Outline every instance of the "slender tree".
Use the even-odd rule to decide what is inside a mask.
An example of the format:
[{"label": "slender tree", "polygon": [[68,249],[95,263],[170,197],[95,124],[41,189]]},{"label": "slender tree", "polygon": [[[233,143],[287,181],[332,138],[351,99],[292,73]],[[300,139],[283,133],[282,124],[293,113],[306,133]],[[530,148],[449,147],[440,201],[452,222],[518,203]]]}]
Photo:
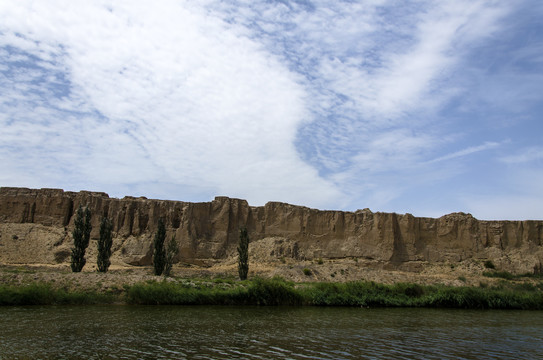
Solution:
[{"label": "slender tree", "polygon": [[154,243],[153,258],[154,274],[158,276],[162,274],[164,270],[166,263],[166,254],[164,245],[166,236],[166,231],[163,219],[160,217],[158,224],[157,231],[154,238]]},{"label": "slender tree", "polygon": [[174,259],[178,253],[179,249],[176,239],[174,234],[168,244],[168,246],[166,252],[166,261],[164,271],[164,276],[168,277],[171,275],[171,271],[173,266]]},{"label": "slender tree", "polygon": [[239,254],[238,263],[238,273],[241,281],[247,279],[248,271],[249,267],[248,260],[248,254],[249,238],[247,233],[247,229],[245,227],[240,229],[239,243],[238,248],[238,256]]},{"label": "slender tree", "polygon": [[75,226],[72,233],[74,242],[74,247],[72,248],[71,261],[71,268],[73,272],[80,272],[86,263],[85,252],[89,244],[91,229],[92,229],[91,222],[91,213],[88,207],[83,208],[80,204],[77,210],[74,224]]},{"label": "slender tree", "polygon": [[100,237],[97,245],[98,249],[97,264],[99,272],[107,272],[111,262],[110,262],[112,242],[112,227],[113,227],[111,219],[103,217],[101,221],[100,228]]}]

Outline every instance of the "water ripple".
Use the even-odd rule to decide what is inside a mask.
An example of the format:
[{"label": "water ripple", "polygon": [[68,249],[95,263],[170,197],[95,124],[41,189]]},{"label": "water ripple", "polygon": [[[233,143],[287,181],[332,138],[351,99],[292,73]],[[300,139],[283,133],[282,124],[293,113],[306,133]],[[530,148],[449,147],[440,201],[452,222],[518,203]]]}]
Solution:
[{"label": "water ripple", "polygon": [[297,308],[227,307],[166,307],[111,306],[59,307],[41,307],[0,308],[0,359],[35,358],[48,359],[77,358],[100,359],[106,358],[119,359],[344,359],[481,359],[542,358],[540,345],[543,341],[543,312],[412,309]]}]

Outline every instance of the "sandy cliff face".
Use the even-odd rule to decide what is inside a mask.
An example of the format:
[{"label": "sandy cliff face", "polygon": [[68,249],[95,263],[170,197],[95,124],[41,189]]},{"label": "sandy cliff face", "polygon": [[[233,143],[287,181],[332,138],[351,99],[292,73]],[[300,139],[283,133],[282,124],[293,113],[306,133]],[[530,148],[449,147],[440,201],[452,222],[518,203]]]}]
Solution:
[{"label": "sandy cliff face", "polygon": [[91,209],[93,229],[88,253],[91,263],[95,257],[100,217],[109,216],[114,224],[113,264],[147,265],[151,263],[152,240],[159,217],[164,218],[169,237],[175,235],[180,247],[180,261],[185,263],[210,264],[235,255],[239,228],[246,225],[253,246],[263,260],[286,258],[303,259],[354,257],[380,263],[383,267],[417,270],[418,264],[429,262],[455,263],[468,259],[489,259],[503,269],[515,272],[529,272],[543,260],[543,221],[480,221],[468,214],[456,213],[438,218],[418,218],[409,214],[379,213],[363,210],[355,212],[323,211],[271,201],[262,207],[250,207],[245,200],[218,197],[207,203],[193,203],[126,197],[122,199],[109,198],[108,194],[82,191],[76,193],[53,189],[0,188],[0,263],[63,263],[69,261],[75,209],[81,204]]}]

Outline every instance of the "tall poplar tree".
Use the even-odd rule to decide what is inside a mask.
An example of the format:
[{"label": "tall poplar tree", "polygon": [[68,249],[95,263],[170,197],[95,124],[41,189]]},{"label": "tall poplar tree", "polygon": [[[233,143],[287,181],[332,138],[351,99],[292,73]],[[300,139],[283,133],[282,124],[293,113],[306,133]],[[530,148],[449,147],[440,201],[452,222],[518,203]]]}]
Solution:
[{"label": "tall poplar tree", "polygon": [[163,275],[167,277],[171,276],[171,272],[173,267],[174,259],[177,255],[179,251],[178,244],[174,235],[169,242],[167,247],[166,254],[166,260]]},{"label": "tall poplar tree", "polygon": [[163,219],[161,217],[158,222],[157,232],[155,234],[153,245],[154,246],[153,255],[153,260],[154,274],[158,276],[162,274],[165,268],[166,264],[166,256],[165,245],[166,231]]},{"label": "tall poplar tree", "polygon": [[111,262],[110,262],[112,242],[112,229],[113,227],[111,219],[103,217],[101,221],[100,228],[100,237],[97,244],[98,250],[97,262],[98,272],[107,272]]},{"label": "tall poplar tree", "polygon": [[249,238],[247,233],[247,229],[245,227],[240,229],[238,252],[239,257],[238,260],[238,273],[241,281],[247,279],[248,271],[249,267],[248,258],[248,254]]},{"label": "tall poplar tree", "polygon": [[76,217],[74,223],[74,229],[72,233],[74,243],[74,247],[72,248],[71,261],[71,268],[73,272],[80,272],[86,263],[85,252],[89,244],[91,229],[92,229],[91,222],[91,213],[88,207],[83,208],[80,204],[76,212]]}]

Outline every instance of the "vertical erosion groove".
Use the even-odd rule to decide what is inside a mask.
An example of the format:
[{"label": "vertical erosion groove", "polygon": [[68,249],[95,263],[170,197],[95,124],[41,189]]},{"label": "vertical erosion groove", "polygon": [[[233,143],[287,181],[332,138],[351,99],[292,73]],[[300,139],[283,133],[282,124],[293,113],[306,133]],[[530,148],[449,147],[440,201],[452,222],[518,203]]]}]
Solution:
[{"label": "vertical erosion groove", "polygon": [[406,245],[405,245],[398,220],[398,215],[394,213],[391,216],[392,223],[393,241],[393,253],[389,261],[394,265],[399,265],[404,262],[408,260],[408,257]]}]

